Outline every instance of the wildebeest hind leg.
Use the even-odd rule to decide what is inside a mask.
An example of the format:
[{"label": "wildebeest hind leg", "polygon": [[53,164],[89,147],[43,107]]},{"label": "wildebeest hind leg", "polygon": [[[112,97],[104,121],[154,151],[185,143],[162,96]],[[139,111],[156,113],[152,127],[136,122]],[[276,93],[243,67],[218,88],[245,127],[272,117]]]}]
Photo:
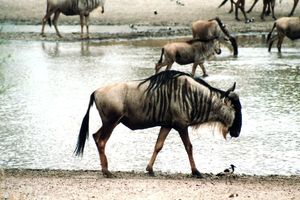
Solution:
[{"label": "wildebeest hind leg", "polygon": [[283,42],[284,36],[285,35],[279,35],[278,38],[277,46],[279,54],[280,52],[281,54],[281,46]]},{"label": "wildebeest hind leg", "polygon": [[114,123],[104,124],[102,126],[93,136],[94,139],[99,152],[100,160],[102,168],[102,172],[104,176],[108,177],[112,177],[112,175],[109,171],[108,169],[108,165],[107,158],[105,152],[105,147],[107,142],[111,135],[113,130],[116,126],[119,123],[117,122]]},{"label": "wildebeest hind leg", "polygon": [[153,167],[155,161],[158,154],[162,148],[165,140],[169,133],[171,129],[172,128],[169,128],[161,127],[156,143],[152,156],[147,166],[146,171],[148,171],[149,175],[154,176]]},{"label": "wildebeest hind leg", "polygon": [[50,22],[49,21],[49,26],[51,26],[51,18],[50,20],[52,13],[53,15],[54,11],[49,11],[49,13],[48,11],[42,20],[42,27],[40,35],[43,36],[45,36],[44,33],[45,26],[47,21],[49,20]]},{"label": "wildebeest hind leg", "polygon": [[84,22],[84,15],[80,14],[80,18],[81,32],[81,38],[83,38],[83,34]]},{"label": "wildebeest hind leg", "polygon": [[191,168],[192,172],[192,175],[198,178],[203,178],[203,177],[199,171],[197,169],[194,160],[193,155],[192,144],[191,144],[188,132],[188,131],[187,127],[186,129],[179,131],[180,136],[187,152]]}]

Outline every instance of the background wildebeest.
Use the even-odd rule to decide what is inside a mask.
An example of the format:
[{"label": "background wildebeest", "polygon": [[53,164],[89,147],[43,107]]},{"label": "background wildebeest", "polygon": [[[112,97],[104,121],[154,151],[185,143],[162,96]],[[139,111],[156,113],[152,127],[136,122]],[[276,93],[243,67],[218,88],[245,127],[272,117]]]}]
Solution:
[{"label": "background wildebeest", "polygon": [[[232,12],[231,11],[234,3],[235,7],[235,18],[237,21],[241,21],[240,20],[238,16],[238,9],[240,9],[243,14],[245,19],[245,23],[248,23],[253,21],[253,19],[249,19],[247,16],[246,12],[245,11],[245,0],[237,0],[236,2],[232,0],[230,0],[231,4],[231,10],[228,12]],[[218,7],[219,8],[223,6],[228,0],[224,0]]]},{"label": "background wildebeest", "polygon": [[[264,20],[264,16],[267,15],[269,15],[272,11],[272,18],[275,19],[276,19],[274,10],[275,4],[275,0],[263,0],[263,10],[260,16],[261,19]],[[235,15],[237,20],[239,20],[238,15],[238,9],[239,7],[245,17],[246,22],[250,22],[251,20],[248,19],[244,11],[245,9],[245,0],[238,0],[235,2],[234,0],[230,0],[231,4],[231,8],[229,12],[230,13],[231,13],[233,9],[233,5],[235,5]],[[299,1],[300,0],[294,0],[293,8],[292,9],[288,16],[292,16],[293,15]],[[259,0],[254,0],[253,4],[247,12],[248,13],[250,13],[258,1]],[[225,4],[228,0],[223,0],[221,4],[220,3],[219,8]]]},{"label": "background wildebeest", "polygon": [[105,146],[113,131],[116,126],[121,123],[133,130],[140,129],[144,129],[157,126],[161,127],[154,150],[153,154],[146,169],[150,175],[154,175],[153,166],[156,158],[159,152],[162,148],[165,140],[172,128],[178,131],[187,152],[191,168],[192,174],[197,177],[201,177],[201,174],[196,167],[193,156],[192,147],[189,136],[188,129],[189,126],[198,126],[204,123],[218,123],[224,137],[229,133],[232,137],[239,137],[242,124],[242,119],[241,106],[238,95],[233,92],[235,88],[235,84],[229,89],[226,92],[212,87],[201,79],[195,79],[186,73],[169,70],[157,74],[141,81],[136,81],[121,83],[100,88],[95,91],[91,94],[88,108],[82,122],[75,151],[76,155],[82,155],[84,150],[85,142],[88,136],[89,128],[89,113],[91,106],[95,103],[100,115],[102,122],[102,126],[93,136],[99,152],[103,175],[108,176],[113,175],[109,172],[107,158],[105,154]]},{"label": "background wildebeest", "polygon": [[99,6],[103,7],[102,8],[102,13],[104,13],[104,6],[105,0],[47,0],[47,4],[46,13],[43,19],[42,20],[42,26],[41,35],[44,36],[44,30],[46,22],[51,26],[51,16],[54,12],[54,16],[52,22],[55,28],[56,32],[56,34],[60,37],[62,37],[58,30],[57,25],[57,21],[59,17],[60,13],[62,13],[67,16],[72,15],[80,15],[81,33],[81,37],[83,37],[83,28],[84,24],[86,25],[87,37],[88,39],[89,37],[89,16],[90,12],[97,8]]},{"label": "background wildebeest", "polygon": [[194,76],[196,69],[199,64],[203,72],[203,76],[207,76],[206,70],[204,66],[204,61],[215,53],[219,54],[221,53],[220,44],[217,38],[213,39],[205,40],[195,39],[184,42],[177,42],[169,43],[164,46],[161,51],[161,55],[159,61],[156,63],[155,68],[156,74],[162,67],[167,66],[165,70],[170,70],[174,62],[175,62],[181,65],[189,64],[193,63],[192,72],[192,76]]},{"label": "background wildebeest", "polygon": [[234,37],[232,37],[226,27],[218,17],[215,18],[210,20],[199,20],[195,22],[192,23],[192,30],[193,38],[198,39],[208,40],[210,38],[219,38],[220,42],[225,42],[228,40],[230,41],[233,48],[233,52],[234,56],[238,56],[238,48],[236,40]]},{"label": "background wildebeest", "polygon": [[[272,46],[273,42],[276,40],[278,40],[277,44],[278,52],[281,52],[281,46],[284,38],[286,35],[289,39],[294,40],[299,39],[300,37],[300,17],[283,17],[278,19],[277,19],[274,24],[272,29],[269,33],[267,37],[267,39],[269,46],[268,50],[270,53]],[[276,35],[271,38],[272,33],[275,28],[276,28],[277,32],[277,35]]]},{"label": "background wildebeest", "polygon": [[[294,14],[295,8],[296,8],[299,1],[300,0],[294,0],[294,3],[291,11],[288,16],[292,16]],[[264,9],[263,11],[264,13],[261,13],[267,15],[271,12],[268,2],[270,2],[270,0],[268,1],[263,0],[264,5],[266,3],[267,3],[266,8],[267,6],[267,10],[268,11],[264,12],[266,10]],[[254,7],[259,0],[255,0],[251,7],[247,12],[247,13],[251,12]],[[281,3],[282,0],[280,0]]]}]

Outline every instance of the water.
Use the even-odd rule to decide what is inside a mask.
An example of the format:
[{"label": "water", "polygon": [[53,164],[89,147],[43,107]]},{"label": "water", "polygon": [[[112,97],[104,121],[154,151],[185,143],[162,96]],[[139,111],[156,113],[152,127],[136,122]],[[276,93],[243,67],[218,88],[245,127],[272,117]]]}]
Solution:
[{"label": "water", "polygon": [[[100,169],[98,154],[92,138],[87,143],[83,158],[77,158],[73,154],[81,121],[86,111],[90,94],[98,87],[111,83],[148,77],[154,73],[154,64],[159,59],[161,46],[170,39],[147,39],[143,40],[100,42],[73,42],[7,41],[0,45],[1,58],[0,79],[0,167],[9,168],[75,169]],[[194,148],[194,157],[199,170],[206,173],[210,172],[217,173],[232,164],[236,165],[238,173],[267,175],[268,174],[300,175],[300,64],[299,43],[284,43],[281,56],[274,48],[272,53],[268,53],[266,47],[260,43],[261,38],[252,36],[247,38],[240,37],[239,42],[244,44],[239,50],[239,58],[233,58],[228,50],[224,49],[222,55],[206,63],[206,68],[209,75],[206,79],[210,84],[225,90],[237,81],[237,88],[243,108],[243,127],[239,138],[225,140],[216,132],[208,128],[197,130],[190,130],[190,135]],[[131,171],[144,171],[152,153],[159,128],[132,131],[120,124],[112,134],[106,149],[110,170]],[[178,133],[172,130],[154,166],[155,171],[190,173],[189,162]],[[94,133],[101,125],[96,109],[91,109],[90,129]],[[191,72],[191,66],[174,65],[173,69]],[[197,68],[197,76],[202,73]]]}]

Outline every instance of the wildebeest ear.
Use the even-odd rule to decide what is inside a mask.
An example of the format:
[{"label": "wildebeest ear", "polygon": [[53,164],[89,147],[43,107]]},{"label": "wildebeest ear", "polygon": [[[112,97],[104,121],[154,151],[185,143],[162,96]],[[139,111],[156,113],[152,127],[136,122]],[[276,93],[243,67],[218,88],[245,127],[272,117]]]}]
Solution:
[{"label": "wildebeest ear", "polygon": [[233,86],[228,89],[221,97],[221,98],[226,97],[228,97],[229,93],[234,91],[236,86],[236,82],[234,82]]}]

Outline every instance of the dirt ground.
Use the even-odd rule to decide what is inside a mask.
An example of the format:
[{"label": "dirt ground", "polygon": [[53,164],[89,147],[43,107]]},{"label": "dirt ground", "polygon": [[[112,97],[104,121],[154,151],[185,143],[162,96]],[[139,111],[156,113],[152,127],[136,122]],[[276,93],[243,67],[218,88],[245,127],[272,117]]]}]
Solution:
[{"label": "dirt ground", "polygon": [[154,177],[150,177],[146,174],[133,172],[114,172],[115,178],[108,179],[103,177],[99,171],[73,171],[51,170],[2,170],[1,175],[0,199],[5,199],[102,199],[159,199],[163,200],[168,199],[188,199],[206,200],[215,199],[241,199],[253,200],[261,199],[266,200],[270,199],[291,200],[296,200],[300,199],[300,176],[252,176],[240,175],[231,177],[232,184],[223,177],[220,178],[211,174],[204,174],[205,179],[195,179],[186,174],[169,174],[159,173]]},{"label": "dirt ground", "polygon": [[[131,172],[115,172],[117,178],[107,179],[102,177],[100,171],[29,170],[0,169],[0,199],[203,199],[207,200],[212,199],[285,199],[296,200],[300,199],[300,176],[252,176],[238,175],[232,180],[232,184],[226,184],[226,178],[219,178],[210,174],[206,174],[204,179],[194,179],[185,174],[159,174],[155,177],[151,178],[141,172],[137,173]],[[221,0],[183,0],[179,1],[173,0],[133,0],[129,1],[117,0],[107,0],[104,14],[100,14],[100,9],[95,11],[91,14],[91,25],[128,25],[126,24],[173,27],[180,26],[186,27],[177,31],[169,31],[165,29],[155,32],[148,31],[140,32],[136,31],[132,32],[113,34],[109,33],[91,33],[91,38],[130,38],[147,36],[148,37],[176,35],[190,35],[190,24],[197,19],[209,19],[218,16],[224,21],[230,31],[234,33],[255,32],[267,32],[272,28],[273,20],[269,16],[263,23],[259,17],[262,8],[261,1],[249,16],[255,19],[254,23],[245,24],[243,21],[237,22],[232,14],[228,14],[229,6],[228,4],[218,10],[217,6],[221,3]],[[39,26],[46,9],[46,1],[26,0],[11,1],[5,0],[0,0],[0,23],[13,24],[26,24]],[[37,40],[57,40],[57,35],[48,33],[46,39],[35,32],[25,32],[9,33],[0,31],[0,39]],[[281,4],[277,3],[276,12],[277,17],[286,16],[291,10],[293,1],[283,1]],[[79,25],[79,16],[67,17],[62,15],[59,20],[59,25],[68,24]],[[65,34],[65,38],[78,38],[79,34],[69,33]],[[294,16],[300,14],[299,4]],[[180,6],[177,2],[182,2],[185,6]],[[246,8],[251,7],[247,3]],[[157,10],[157,16],[153,12]],[[241,13],[239,18],[243,19]]]}]

